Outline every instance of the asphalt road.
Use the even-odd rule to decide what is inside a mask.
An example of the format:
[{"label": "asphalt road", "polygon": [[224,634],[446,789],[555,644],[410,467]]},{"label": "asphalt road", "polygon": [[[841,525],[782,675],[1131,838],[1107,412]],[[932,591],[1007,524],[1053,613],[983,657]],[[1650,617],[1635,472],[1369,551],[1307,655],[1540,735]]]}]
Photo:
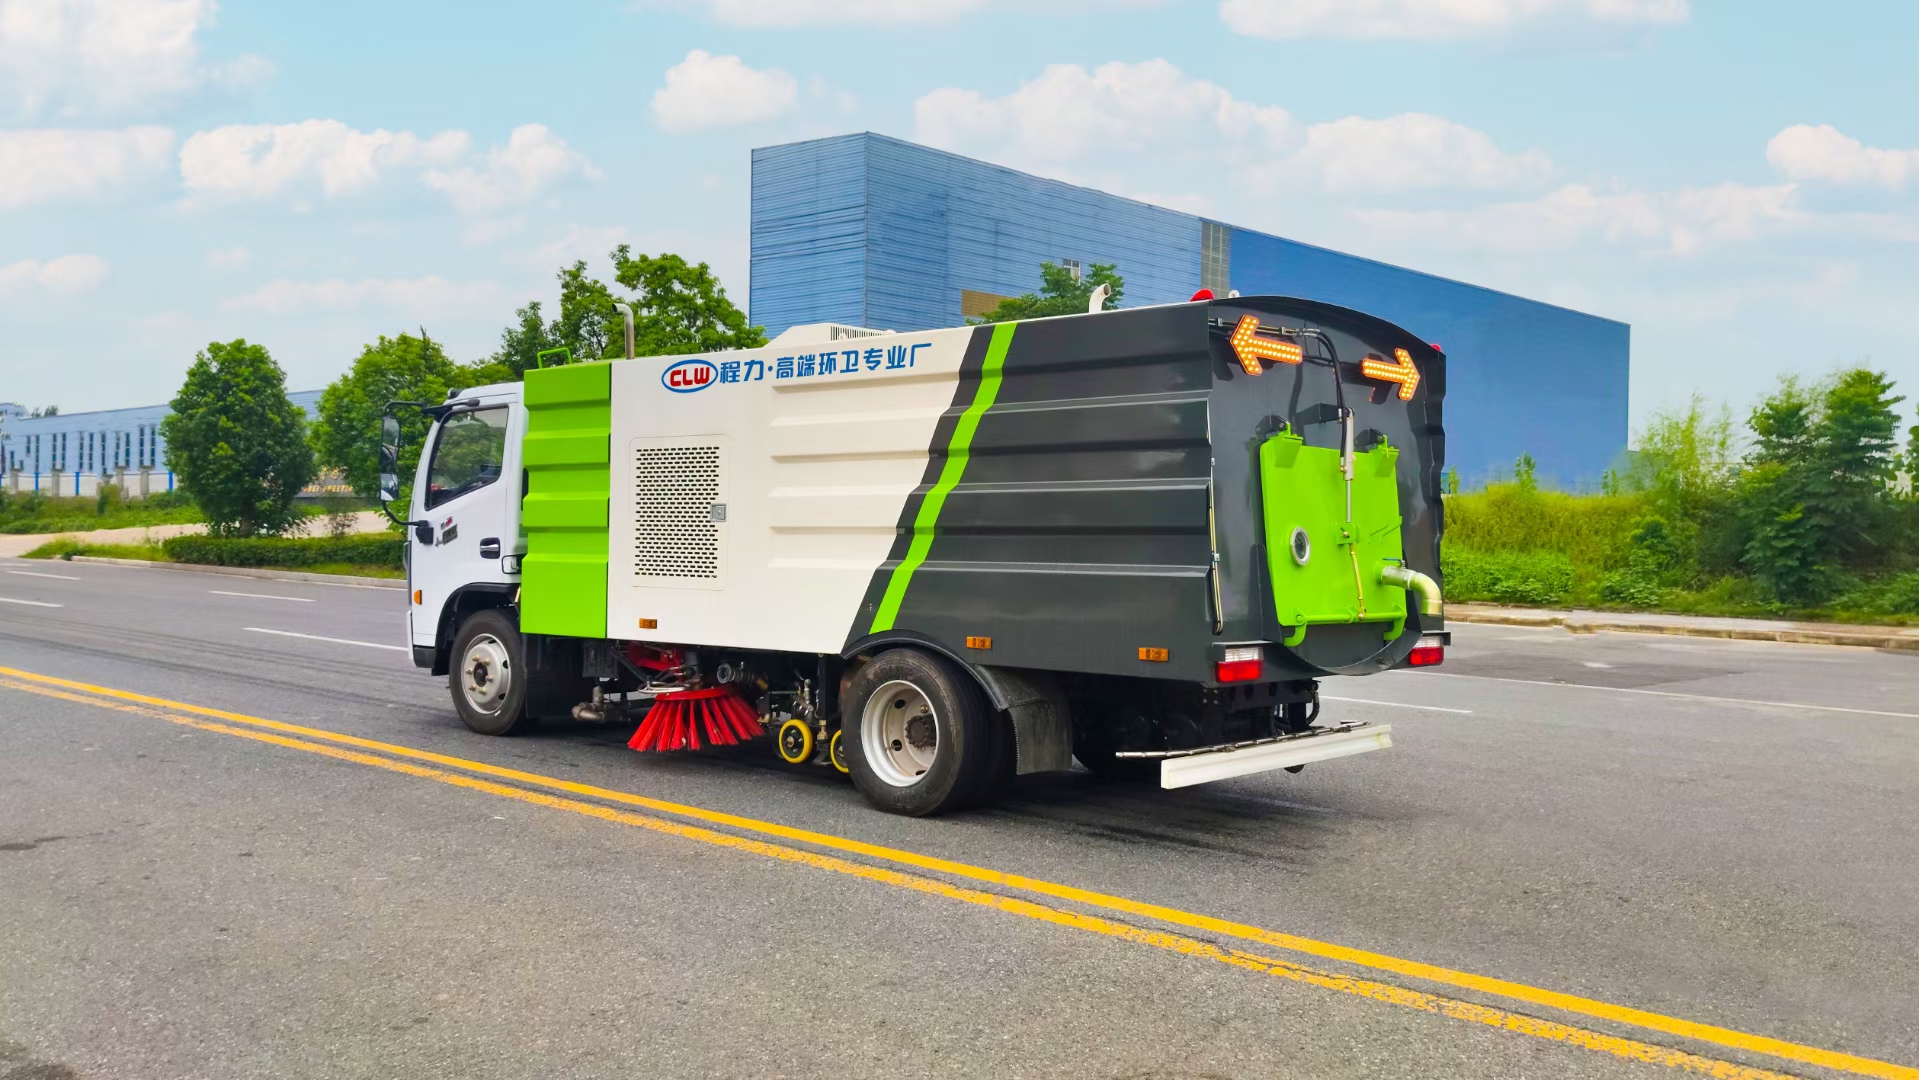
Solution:
[{"label": "asphalt road", "polygon": [[[706,1076],[1473,1077],[1716,1075],[1919,1076],[1919,1012],[1919,656],[1822,647],[1459,625],[1444,669],[1328,683],[1327,718],[1391,722],[1397,746],[1383,753],[1175,792],[1110,785],[1082,773],[1023,778],[1006,803],[946,818],[914,821],[874,813],[830,770],[782,768],[763,747],[691,757],[632,754],[625,729],[568,723],[509,740],[471,735],[453,715],[443,683],[413,669],[401,645],[402,592],[102,566],[0,560],[0,783],[0,1077],[702,1077]],[[753,819],[715,825],[631,795]]]}]

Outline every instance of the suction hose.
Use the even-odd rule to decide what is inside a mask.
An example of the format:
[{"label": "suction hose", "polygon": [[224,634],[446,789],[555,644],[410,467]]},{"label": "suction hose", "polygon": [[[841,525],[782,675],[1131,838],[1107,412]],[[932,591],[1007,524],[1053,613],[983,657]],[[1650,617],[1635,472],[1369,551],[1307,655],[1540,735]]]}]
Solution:
[{"label": "suction hose", "polygon": [[1442,600],[1440,586],[1429,576],[1400,565],[1387,565],[1380,571],[1380,579],[1383,583],[1411,591],[1420,598],[1420,610],[1423,615],[1438,616],[1442,614]]}]

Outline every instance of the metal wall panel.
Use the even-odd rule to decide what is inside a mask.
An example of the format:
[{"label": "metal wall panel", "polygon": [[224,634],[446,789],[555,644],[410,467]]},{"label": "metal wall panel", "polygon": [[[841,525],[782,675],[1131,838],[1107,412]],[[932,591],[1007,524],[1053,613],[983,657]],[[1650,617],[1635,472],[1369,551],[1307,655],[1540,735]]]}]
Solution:
[{"label": "metal wall panel", "polygon": [[1038,290],[1042,261],[1111,262],[1125,278],[1127,306],[1187,299],[1198,286],[1200,221],[1191,216],[869,133],[758,149],[753,151],[750,318],[773,335],[794,324],[829,321],[904,331],[962,325],[961,290],[1010,295]]},{"label": "metal wall panel", "polygon": [[819,322],[866,325],[867,203],[865,135],[852,135],[756,149],[752,153],[749,318],[773,336],[792,325]]},{"label": "metal wall panel", "polygon": [[869,209],[868,316],[871,326],[903,330],[955,325],[961,322],[960,292],[967,289],[1012,296],[1038,290],[1041,262],[1077,259],[1083,265],[1114,262],[1125,281],[1124,304],[1134,306],[1188,299],[1199,284],[1200,222],[1196,217],[869,133],[866,138]]},{"label": "metal wall panel", "polygon": [[1446,459],[1468,485],[1510,473],[1518,456],[1529,452],[1538,464],[1539,478],[1565,486],[1593,484],[1625,449],[1628,431],[1629,325],[1391,265],[1237,228],[1232,242],[1231,287],[1247,295],[1271,293],[1319,300],[1357,309],[1396,323],[1443,349],[1448,360]]}]

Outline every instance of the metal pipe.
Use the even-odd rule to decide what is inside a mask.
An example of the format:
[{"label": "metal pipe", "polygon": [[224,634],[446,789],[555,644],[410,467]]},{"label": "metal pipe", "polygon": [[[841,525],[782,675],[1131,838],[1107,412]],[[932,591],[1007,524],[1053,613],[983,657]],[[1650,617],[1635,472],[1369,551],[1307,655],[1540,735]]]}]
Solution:
[{"label": "metal pipe", "polygon": [[1438,616],[1443,613],[1441,590],[1437,582],[1429,576],[1402,566],[1389,564],[1381,569],[1380,580],[1384,583],[1411,591],[1421,599],[1420,611],[1423,615]]},{"label": "metal pipe", "polygon": [[616,301],[614,305],[623,317],[624,325],[624,357],[629,360],[635,357],[635,335],[634,316],[631,308],[627,303]]}]

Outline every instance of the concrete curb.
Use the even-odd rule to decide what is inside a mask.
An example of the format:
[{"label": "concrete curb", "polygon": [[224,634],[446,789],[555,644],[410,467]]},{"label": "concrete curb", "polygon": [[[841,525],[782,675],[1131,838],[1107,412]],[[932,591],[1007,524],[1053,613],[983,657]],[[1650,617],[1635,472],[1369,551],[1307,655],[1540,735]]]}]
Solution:
[{"label": "concrete curb", "polygon": [[68,561],[72,562],[146,568],[248,578],[295,581],[351,587],[405,591],[405,582],[401,579],[395,579],[276,570],[261,568],[229,567],[77,555],[68,560],[33,560],[49,562]]},{"label": "concrete curb", "polygon": [[1447,610],[1447,620],[1456,622],[1533,627],[1562,627],[1573,633],[1623,632],[1723,639],[1848,646],[1919,652],[1919,630],[1887,627],[1883,629],[1856,627],[1826,629],[1810,626],[1772,627],[1756,624],[1750,626],[1706,625],[1638,621],[1628,618],[1529,610],[1501,610],[1496,608],[1452,606]]}]

